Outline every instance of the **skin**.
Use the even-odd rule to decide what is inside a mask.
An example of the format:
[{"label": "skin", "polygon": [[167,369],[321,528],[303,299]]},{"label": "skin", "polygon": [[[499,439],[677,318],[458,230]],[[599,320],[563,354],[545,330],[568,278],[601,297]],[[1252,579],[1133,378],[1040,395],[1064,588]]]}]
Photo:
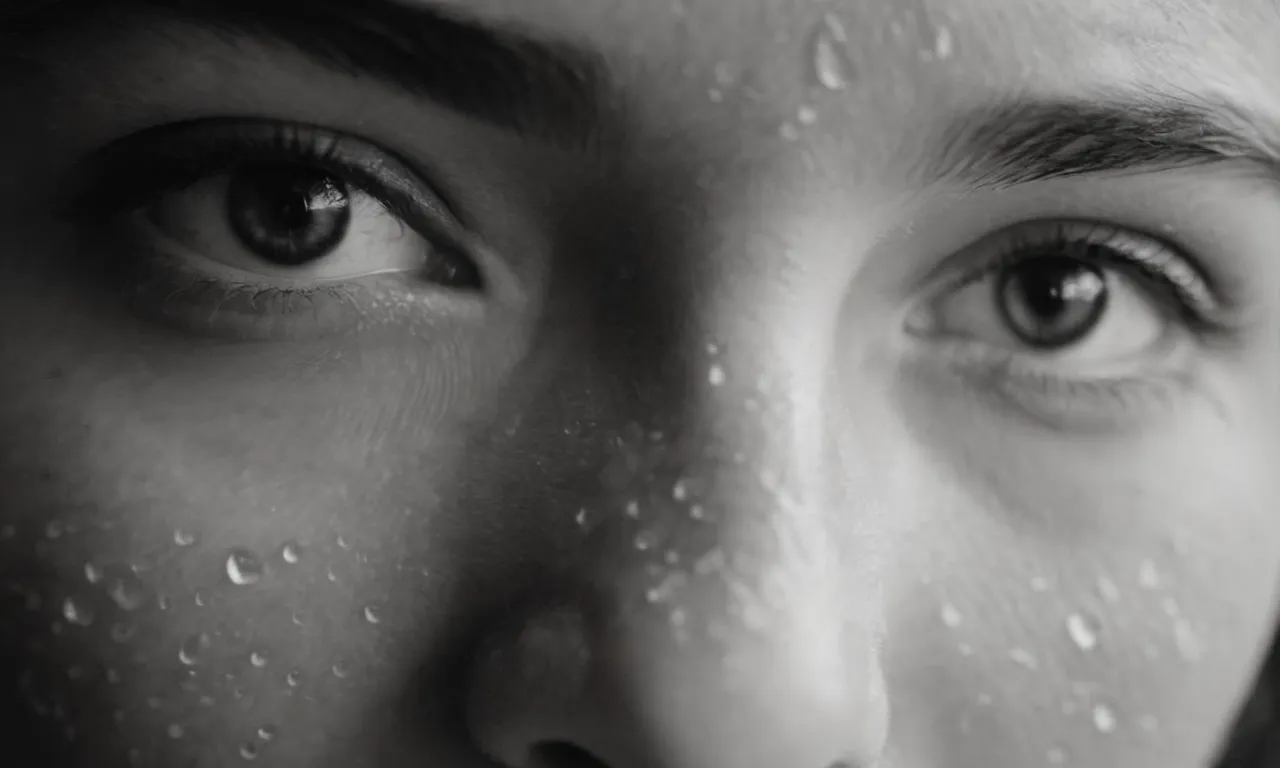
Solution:
[{"label": "skin", "polygon": [[[188,23],[156,18],[54,44],[48,73],[4,80],[6,155],[0,189],[0,424],[6,665],[29,680],[18,696],[23,738],[57,764],[238,765],[246,742],[270,765],[576,766],[561,750],[529,762],[531,745],[570,742],[612,768],[1086,766],[1189,768],[1211,761],[1273,635],[1280,548],[1277,400],[1280,193],[1234,165],[1055,180],[963,195],[945,183],[922,186],[912,171],[936,129],[966,106],[1012,92],[1085,97],[1107,87],[1151,84],[1222,92],[1260,114],[1279,115],[1280,19],[1266,0],[1209,3],[835,0],[804,8],[773,0],[675,5],[645,0],[457,0],[470,18],[576,42],[606,59],[629,111],[626,138],[594,152],[566,151],[497,131],[424,100],[320,68],[287,49],[215,37]],[[236,112],[309,122],[361,134],[433,168],[484,243],[482,262],[498,287],[475,308],[368,313],[357,334],[218,344],[158,327],[78,275],[75,234],[49,203],[68,165],[96,148],[149,125]],[[999,390],[964,373],[902,330],[927,272],[1000,226],[1056,216],[1165,232],[1212,269],[1245,276],[1258,312],[1227,344],[1194,343],[1185,380],[1088,403],[1088,424],[1060,415],[1076,403]],[[808,31],[826,10],[845,20],[855,86],[831,92],[807,80]],[[254,584],[233,584],[225,563],[236,547],[254,551],[264,572]],[[119,580],[142,601],[127,611],[111,593]],[[944,26],[953,50],[926,57]],[[1048,369],[1070,381],[1082,370],[1068,361]]]}]

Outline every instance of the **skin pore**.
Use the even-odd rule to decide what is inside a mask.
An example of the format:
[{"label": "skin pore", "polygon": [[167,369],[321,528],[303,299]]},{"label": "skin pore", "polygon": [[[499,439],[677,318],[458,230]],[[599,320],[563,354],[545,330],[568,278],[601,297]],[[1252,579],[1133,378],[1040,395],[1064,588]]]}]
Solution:
[{"label": "skin pore", "polygon": [[[46,765],[508,766],[512,768],[973,768],[1054,765],[1190,768],[1211,765],[1274,633],[1280,526],[1278,515],[1280,202],[1276,173],[1280,15],[1270,0],[1070,2],[1066,0],[735,0],[409,0],[394,6],[348,3],[72,2],[1,21],[4,174],[0,183],[0,666],[15,749]],[[320,260],[288,266],[246,246],[282,182],[347,228]],[[1065,275],[1085,333],[1042,346],[1013,331],[1031,310],[1029,276]]]}]

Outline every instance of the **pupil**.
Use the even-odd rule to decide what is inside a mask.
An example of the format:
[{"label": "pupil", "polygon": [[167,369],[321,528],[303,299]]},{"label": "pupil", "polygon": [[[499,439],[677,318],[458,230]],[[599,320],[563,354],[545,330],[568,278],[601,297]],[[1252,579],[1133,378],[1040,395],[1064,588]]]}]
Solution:
[{"label": "pupil", "polygon": [[1082,260],[1064,257],[1031,258],[1006,270],[998,286],[1000,310],[1009,329],[1024,343],[1040,349],[1060,348],[1078,341],[1093,330],[1106,308],[1108,296],[1105,275],[1095,266]]},{"label": "pupil", "polygon": [[248,250],[267,261],[280,266],[300,266],[327,255],[342,242],[350,222],[350,204],[348,190],[343,182],[320,170],[299,165],[269,164],[241,168],[232,175],[227,196],[227,215],[234,234]]}]

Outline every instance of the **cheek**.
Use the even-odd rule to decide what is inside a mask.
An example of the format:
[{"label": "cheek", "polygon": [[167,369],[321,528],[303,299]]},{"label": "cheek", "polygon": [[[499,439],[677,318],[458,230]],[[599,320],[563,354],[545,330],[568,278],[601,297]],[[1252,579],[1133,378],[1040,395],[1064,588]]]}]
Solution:
[{"label": "cheek", "polygon": [[[962,492],[935,490],[905,506],[923,511],[911,536],[912,546],[899,560],[885,663],[894,707],[894,740],[911,759],[927,764],[1057,764],[1150,766],[1206,763],[1224,736],[1230,717],[1253,683],[1256,665],[1274,630],[1275,583],[1280,566],[1280,526],[1271,502],[1280,490],[1258,456],[1275,456],[1274,446],[1258,444],[1254,451],[1196,451],[1196,461],[1132,445],[1126,461],[1113,456],[1092,467],[1074,461],[1063,475],[1098,478],[1092,483],[1059,487],[1051,471],[1031,486],[982,495],[990,504],[975,504],[972,483]],[[1039,500],[1035,512],[1001,505],[999,499]],[[1085,514],[1089,524],[1051,523]],[[1176,441],[1208,450],[1213,440]],[[1199,467],[1199,471],[1169,472],[1180,464]],[[1124,491],[1125,486],[1159,490],[1140,494]]]}]

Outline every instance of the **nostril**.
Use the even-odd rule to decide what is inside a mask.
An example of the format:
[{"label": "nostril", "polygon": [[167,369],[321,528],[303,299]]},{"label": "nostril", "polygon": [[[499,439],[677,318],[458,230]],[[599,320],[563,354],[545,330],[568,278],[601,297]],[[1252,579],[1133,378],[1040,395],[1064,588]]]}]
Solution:
[{"label": "nostril", "polygon": [[582,748],[568,742],[557,741],[539,742],[531,748],[531,762],[529,768],[610,768],[607,764]]}]

